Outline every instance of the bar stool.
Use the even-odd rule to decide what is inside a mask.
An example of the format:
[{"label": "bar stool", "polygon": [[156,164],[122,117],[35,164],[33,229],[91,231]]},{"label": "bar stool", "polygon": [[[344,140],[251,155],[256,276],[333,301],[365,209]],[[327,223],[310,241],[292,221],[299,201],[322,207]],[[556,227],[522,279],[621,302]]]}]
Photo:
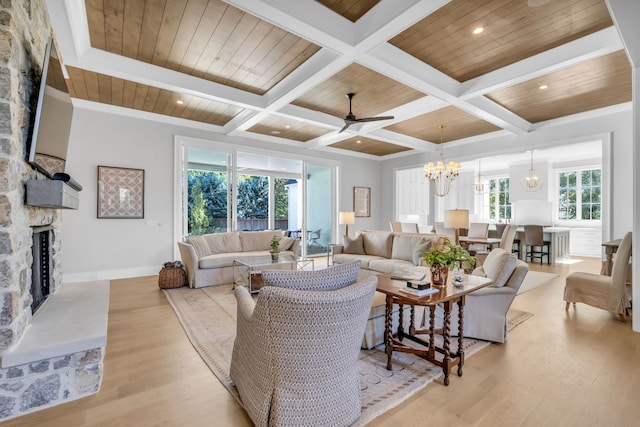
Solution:
[{"label": "bar stool", "polygon": [[533,263],[533,259],[540,259],[540,264],[542,264],[543,258],[545,255],[547,258],[547,264],[550,264],[550,241],[544,241],[543,226],[539,225],[525,225],[524,227],[526,251],[525,260],[530,259]]}]

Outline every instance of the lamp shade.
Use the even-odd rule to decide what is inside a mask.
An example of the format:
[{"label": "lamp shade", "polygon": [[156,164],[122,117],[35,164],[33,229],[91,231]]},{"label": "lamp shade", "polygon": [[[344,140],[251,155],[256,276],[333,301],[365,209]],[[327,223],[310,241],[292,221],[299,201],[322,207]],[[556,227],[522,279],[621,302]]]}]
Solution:
[{"label": "lamp shade", "polygon": [[355,222],[355,213],[353,212],[348,211],[344,212],[339,212],[339,224],[344,225],[353,225]]},{"label": "lamp shade", "polygon": [[448,228],[460,229],[461,228],[468,228],[469,224],[469,211],[461,209],[456,209],[454,210],[445,210],[444,215],[444,226]]}]

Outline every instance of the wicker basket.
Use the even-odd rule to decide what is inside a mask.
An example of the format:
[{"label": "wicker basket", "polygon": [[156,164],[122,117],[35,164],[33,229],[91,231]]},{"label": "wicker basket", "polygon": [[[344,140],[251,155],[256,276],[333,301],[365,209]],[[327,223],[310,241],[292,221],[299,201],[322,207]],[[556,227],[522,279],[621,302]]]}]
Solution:
[{"label": "wicker basket", "polygon": [[184,286],[186,282],[186,272],[183,267],[181,261],[176,261],[174,262],[169,262],[165,263],[159,273],[158,284],[160,288],[167,289],[176,288]]}]

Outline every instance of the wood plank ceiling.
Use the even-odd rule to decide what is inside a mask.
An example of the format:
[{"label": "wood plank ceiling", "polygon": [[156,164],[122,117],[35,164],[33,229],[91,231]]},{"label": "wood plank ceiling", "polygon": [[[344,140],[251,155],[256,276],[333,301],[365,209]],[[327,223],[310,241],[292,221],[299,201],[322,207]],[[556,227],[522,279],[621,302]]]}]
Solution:
[{"label": "wood plank ceiling", "polygon": [[[520,133],[529,132],[532,125],[631,101],[631,69],[603,0],[554,0],[533,8],[526,0],[440,1],[431,2],[380,0],[341,1],[331,0],[288,2],[232,0],[123,0],[119,1],[85,0],[86,26],[80,18],[74,23],[88,33],[92,55],[65,62],[69,78],[70,92],[73,98],[212,125],[212,131],[258,140],[295,144],[373,158],[384,158],[428,151],[441,140],[439,125],[444,123],[443,142],[465,139],[469,144],[502,130]],[[395,119],[356,125],[339,134],[350,106],[345,94],[354,93],[352,112],[359,118],[391,114]],[[73,58],[72,45],[60,45],[62,58]],[[56,33],[68,32],[72,40],[79,32],[53,24]],[[49,7],[64,9],[66,1]],[[73,19],[74,11],[64,11]]]}]

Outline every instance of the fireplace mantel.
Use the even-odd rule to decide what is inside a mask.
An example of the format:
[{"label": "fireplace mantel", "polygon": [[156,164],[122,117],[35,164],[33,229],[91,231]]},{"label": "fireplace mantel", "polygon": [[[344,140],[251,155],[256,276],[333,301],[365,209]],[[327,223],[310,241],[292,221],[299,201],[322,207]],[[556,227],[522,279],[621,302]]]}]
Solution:
[{"label": "fireplace mantel", "polygon": [[46,301],[33,317],[31,324],[15,347],[7,350],[1,355],[1,367],[5,368],[33,362],[96,348],[104,348],[106,344],[109,297],[109,281],[103,280],[99,281],[64,284],[51,296]]},{"label": "fireplace mantel", "polygon": [[39,179],[29,179],[26,184],[26,204],[32,206],[44,207],[56,209],[78,209],[79,205],[79,197],[78,190],[74,188],[67,183],[61,180]]}]

